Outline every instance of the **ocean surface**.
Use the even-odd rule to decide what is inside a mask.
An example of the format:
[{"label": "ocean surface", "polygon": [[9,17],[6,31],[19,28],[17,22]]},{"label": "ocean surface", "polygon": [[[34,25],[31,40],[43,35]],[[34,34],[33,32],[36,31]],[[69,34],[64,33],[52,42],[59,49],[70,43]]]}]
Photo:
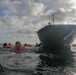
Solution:
[{"label": "ocean surface", "polygon": [[[64,62],[67,62],[64,60],[62,60],[58,57],[51,54],[41,53],[36,53],[35,51],[36,47],[33,51],[33,49],[28,50],[30,49],[28,49],[23,52],[16,53],[14,52],[10,52],[10,50],[4,50],[0,49],[0,75],[76,75],[76,48],[71,48],[72,56],[69,58],[72,58],[73,61],[70,65],[66,66],[68,65],[64,65],[65,64],[69,64]],[[63,63],[63,65],[61,64]]]}]

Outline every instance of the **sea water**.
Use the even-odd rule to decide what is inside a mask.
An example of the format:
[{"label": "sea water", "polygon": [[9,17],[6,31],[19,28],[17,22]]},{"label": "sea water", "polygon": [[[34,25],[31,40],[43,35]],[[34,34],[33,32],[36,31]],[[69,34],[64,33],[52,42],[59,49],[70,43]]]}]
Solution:
[{"label": "sea water", "polygon": [[[58,60],[62,60],[58,58],[57,59],[56,63],[54,59],[54,61],[51,61],[55,58],[54,57],[51,53],[50,55],[43,53],[37,53],[34,51],[36,50],[32,51],[33,49],[24,51],[24,52],[17,53],[13,52],[11,52],[8,50],[2,50],[1,48],[0,53],[0,75],[76,75],[76,63],[75,65],[76,59],[76,48],[72,48],[71,51],[73,52],[73,56],[72,57],[74,60],[71,65],[67,66],[58,64]],[[63,63],[64,64],[65,61],[63,60],[64,62],[61,62],[61,64]],[[45,57],[42,57],[43,56]],[[58,66],[55,66],[56,65]]]}]

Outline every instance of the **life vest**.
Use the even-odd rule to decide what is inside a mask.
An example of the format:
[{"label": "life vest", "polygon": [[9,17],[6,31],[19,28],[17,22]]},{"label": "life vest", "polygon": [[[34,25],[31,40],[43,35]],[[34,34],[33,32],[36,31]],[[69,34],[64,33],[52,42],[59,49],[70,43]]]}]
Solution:
[{"label": "life vest", "polygon": [[17,50],[15,46],[14,49],[14,50],[23,51],[26,49],[24,48],[26,47],[22,46],[18,49]]},{"label": "life vest", "polygon": [[26,50],[25,49],[24,45],[23,47],[22,45],[19,50],[22,51]]},{"label": "life vest", "polygon": [[11,48],[13,47],[6,45],[8,46],[4,46],[3,48]]},{"label": "life vest", "polygon": [[26,44],[26,46],[31,47],[33,46],[30,44]]}]

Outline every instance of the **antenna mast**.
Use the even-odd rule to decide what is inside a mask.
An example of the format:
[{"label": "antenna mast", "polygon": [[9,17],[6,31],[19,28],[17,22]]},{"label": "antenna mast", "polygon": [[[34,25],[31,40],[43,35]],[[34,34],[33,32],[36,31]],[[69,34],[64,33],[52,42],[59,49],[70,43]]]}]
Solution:
[{"label": "antenna mast", "polygon": [[54,14],[52,14],[53,24],[54,26]]}]

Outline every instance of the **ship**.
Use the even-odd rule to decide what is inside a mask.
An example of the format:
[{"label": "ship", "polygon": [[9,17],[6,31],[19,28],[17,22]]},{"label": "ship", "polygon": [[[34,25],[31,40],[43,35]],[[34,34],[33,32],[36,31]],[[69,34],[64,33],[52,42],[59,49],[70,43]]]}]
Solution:
[{"label": "ship", "polygon": [[55,49],[60,48],[62,47],[60,46],[64,47],[65,46],[69,46],[71,44],[73,44],[71,43],[75,40],[76,32],[76,25],[71,25],[65,24],[67,25],[62,24],[60,25],[47,25],[39,30],[37,33],[40,41],[43,47],[44,45],[44,47],[47,46],[45,47],[50,46],[52,48],[57,48]]}]

